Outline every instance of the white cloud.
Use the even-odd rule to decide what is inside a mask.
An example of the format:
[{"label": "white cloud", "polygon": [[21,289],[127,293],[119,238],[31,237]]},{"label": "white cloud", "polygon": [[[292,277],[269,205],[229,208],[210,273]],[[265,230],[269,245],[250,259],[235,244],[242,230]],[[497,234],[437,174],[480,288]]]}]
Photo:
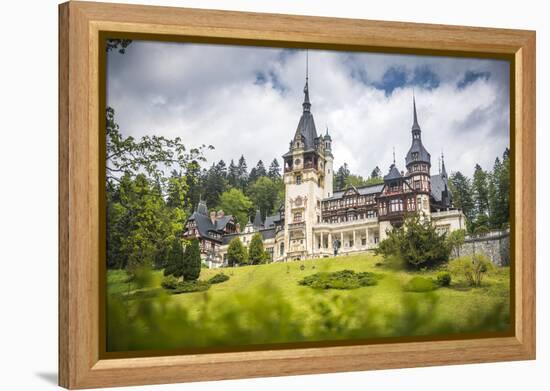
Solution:
[{"label": "white cloud", "polygon": [[[377,164],[385,173],[392,160],[392,148],[395,147],[398,166],[404,170],[404,157],[410,145],[410,128],[412,124],[412,81],[417,69],[428,69],[436,80],[437,87],[430,89],[416,87],[415,92],[423,142],[432,156],[432,172],[437,172],[439,154],[444,151],[447,169],[471,175],[476,162],[488,169],[509,144],[508,63],[491,60],[317,51],[310,51],[310,96],[318,133],[324,132],[327,125],[332,136],[336,167],[347,162],[353,172],[367,177]],[[116,109],[116,119],[124,135],[140,136],[153,133],[170,137],[180,136],[188,145],[213,144],[216,149],[207,155],[210,161],[237,159],[243,153],[250,168],[261,158],[266,164],[285,153],[294,134],[300,116],[303,97],[305,54],[301,51],[269,48],[133,42],[124,55],[113,52],[108,55],[108,104]],[[390,82],[383,77],[390,67],[404,72],[407,82],[386,93],[384,89]],[[490,72],[489,78],[477,78],[460,90],[457,85],[467,72]]]}]

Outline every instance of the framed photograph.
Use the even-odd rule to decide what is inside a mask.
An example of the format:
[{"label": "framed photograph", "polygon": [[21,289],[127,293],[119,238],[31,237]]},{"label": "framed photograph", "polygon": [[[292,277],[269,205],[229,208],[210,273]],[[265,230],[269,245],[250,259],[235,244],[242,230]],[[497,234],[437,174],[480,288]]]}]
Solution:
[{"label": "framed photograph", "polygon": [[70,389],[533,359],[535,354],[535,32],[529,31],[80,2],[59,5],[59,165],[59,326],[59,383]]}]

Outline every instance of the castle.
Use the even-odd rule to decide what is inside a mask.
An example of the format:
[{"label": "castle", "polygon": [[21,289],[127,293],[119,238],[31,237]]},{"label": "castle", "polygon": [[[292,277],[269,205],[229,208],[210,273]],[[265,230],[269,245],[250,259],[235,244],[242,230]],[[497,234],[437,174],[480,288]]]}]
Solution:
[{"label": "castle", "polygon": [[206,205],[202,200],[186,225],[184,238],[198,237],[204,261],[211,267],[227,266],[227,252],[229,241],[238,237],[247,246],[255,232],[262,235],[265,248],[273,261],[296,260],[362,252],[374,249],[392,227],[402,225],[406,214],[420,213],[431,221],[438,230],[447,232],[465,228],[465,217],[461,210],[454,208],[443,156],[439,173],[431,176],[431,156],[422,143],[421,130],[418,120],[415,100],[413,96],[413,122],[411,132],[412,139],[410,148],[405,157],[405,171],[400,171],[394,161],[380,184],[358,187],[352,186],[340,191],[333,192],[333,166],[332,139],[328,133],[318,136],[311,108],[307,71],[301,117],[287,153],[283,154],[284,170],[285,200],[278,213],[262,221],[260,213],[241,230],[233,217],[226,215],[221,211],[209,213]]}]

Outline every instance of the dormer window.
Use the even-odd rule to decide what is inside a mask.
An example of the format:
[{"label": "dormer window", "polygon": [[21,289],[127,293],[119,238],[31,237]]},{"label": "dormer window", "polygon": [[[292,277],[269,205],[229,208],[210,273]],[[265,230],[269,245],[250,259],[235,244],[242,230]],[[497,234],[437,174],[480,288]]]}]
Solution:
[{"label": "dormer window", "polygon": [[419,155],[418,152],[413,152],[412,155],[412,159],[414,160],[418,160]]}]

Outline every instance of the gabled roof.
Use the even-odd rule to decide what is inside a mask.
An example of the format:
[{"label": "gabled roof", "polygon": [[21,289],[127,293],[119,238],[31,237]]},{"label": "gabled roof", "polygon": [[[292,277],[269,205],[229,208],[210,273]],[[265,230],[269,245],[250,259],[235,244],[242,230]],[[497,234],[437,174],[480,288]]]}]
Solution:
[{"label": "gabled roof", "polygon": [[396,164],[392,164],[390,167],[390,169],[387,175],[384,176],[384,181],[388,181],[397,179],[401,179],[402,177],[401,173],[399,171],[395,165]]}]

